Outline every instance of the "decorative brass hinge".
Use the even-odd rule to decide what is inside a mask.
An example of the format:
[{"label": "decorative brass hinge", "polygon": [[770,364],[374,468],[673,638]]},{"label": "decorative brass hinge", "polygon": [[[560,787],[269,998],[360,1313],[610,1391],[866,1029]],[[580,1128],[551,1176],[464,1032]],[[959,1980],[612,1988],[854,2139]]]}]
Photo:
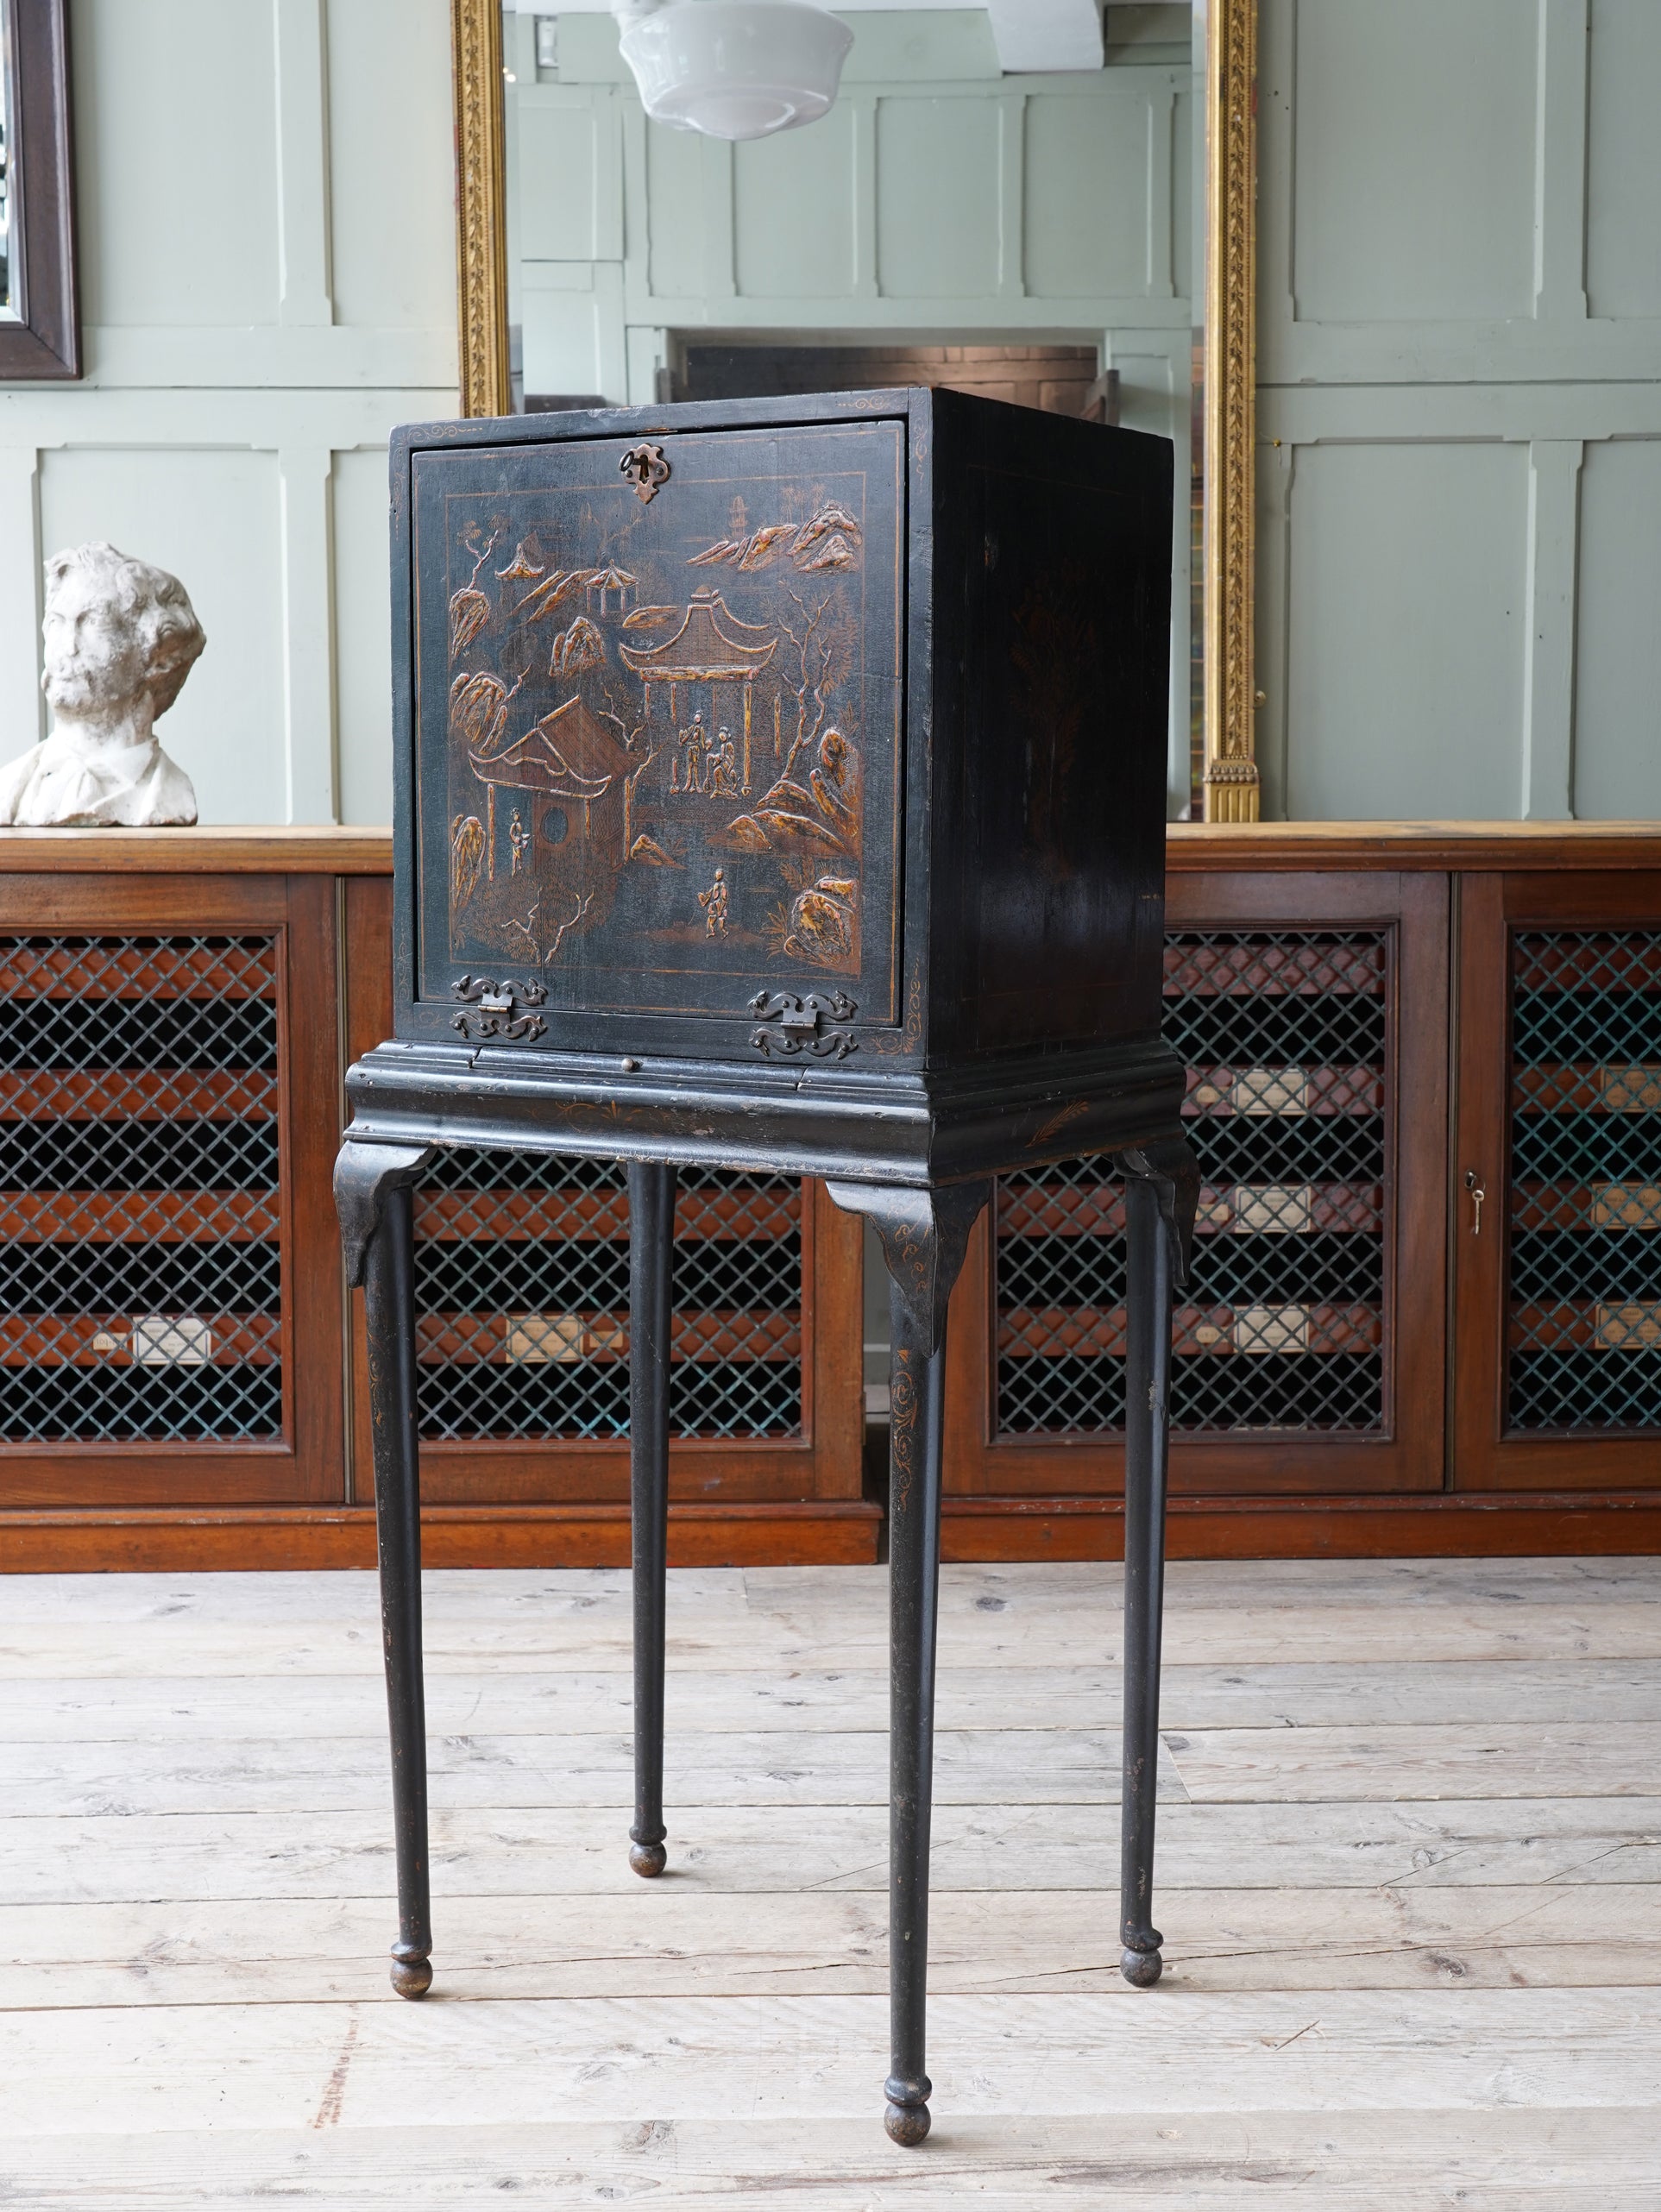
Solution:
[{"label": "decorative brass hinge", "polygon": [[547,989],[540,981],[520,984],[507,977],[499,983],[466,974],[450,984],[451,996],[479,1009],[475,1015],[460,1010],[452,1016],[451,1027],[469,1040],[532,1040],[543,1034],[547,1025],[539,1015],[521,1010],[521,1007],[536,1007],[546,1002]]},{"label": "decorative brass hinge", "polygon": [[827,998],[813,992],[802,997],[759,990],[748,1004],[761,1023],[777,1022],[777,1027],[758,1027],[752,1034],[752,1046],[766,1054],[794,1055],[804,1050],[817,1057],[842,1058],[857,1049],[856,1040],[847,1030],[834,1027],[821,1030],[821,1021],[847,1021],[857,1013],[857,1004],[839,990]]},{"label": "decorative brass hinge", "polygon": [[649,503],[672,473],[670,465],[665,458],[660,444],[643,443],[626,450],[620,462],[620,471],[631,484],[642,503]]}]

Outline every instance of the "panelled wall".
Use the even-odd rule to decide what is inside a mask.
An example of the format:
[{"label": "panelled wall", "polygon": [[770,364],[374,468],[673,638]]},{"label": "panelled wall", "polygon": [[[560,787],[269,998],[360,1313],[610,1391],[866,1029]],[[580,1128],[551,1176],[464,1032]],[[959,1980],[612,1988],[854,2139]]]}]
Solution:
[{"label": "panelled wall", "polygon": [[[560,16],[555,65],[538,66],[536,22],[529,14],[507,16],[510,316],[521,330],[525,392],[649,402],[684,341],[790,336],[797,342],[1086,342],[1120,375],[1121,420],[1176,440],[1180,481],[1189,454],[1192,63],[1182,9],[1111,9],[1108,67],[1077,75],[1002,77],[985,9],[852,14],[854,43],[835,109],[813,127],[738,146],[647,123],[608,16]],[[1188,798],[1188,531],[1173,524],[1173,804]]]},{"label": "panelled wall", "polygon": [[100,537],[178,573],[193,598],[209,647],[160,733],[194,781],[205,824],[385,822],[391,804],[385,451],[391,424],[455,412],[456,342],[448,7],[432,0],[71,0],[81,306],[88,375],[77,386],[0,385],[0,750],[9,758],[46,732],[38,682],[41,558],[65,545]]},{"label": "panelled wall", "polygon": [[1651,818],[1661,808],[1661,7],[1634,0],[1261,0],[1260,60],[1259,738],[1267,814],[1288,817]]}]

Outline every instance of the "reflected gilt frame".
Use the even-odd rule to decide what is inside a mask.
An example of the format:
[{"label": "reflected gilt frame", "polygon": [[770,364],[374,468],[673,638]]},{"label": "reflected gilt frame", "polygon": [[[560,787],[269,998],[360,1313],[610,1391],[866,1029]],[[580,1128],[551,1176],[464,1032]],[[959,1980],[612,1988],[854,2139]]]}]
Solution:
[{"label": "reflected gilt frame", "polygon": [[1255,650],[1256,67],[1258,0],[1206,0],[1206,152],[1204,583],[1205,738],[1204,813],[1207,821],[1251,822],[1260,818],[1260,781],[1255,754]]},{"label": "reflected gilt frame", "polygon": [[[1209,820],[1243,823],[1259,819],[1260,788],[1255,754],[1255,578],[1256,57],[1258,0],[1206,0],[1206,143],[1204,594],[1205,754],[1203,811]],[[500,0],[451,0],[461,412],[468,417],[510,412],[506,257],[506,221]]]},{"label": "reflected gilt frame", "polygon": [[458,377],[461,413],[467,418],[504,414],[511,411],[507,325],[506,209],[501,0],[451,0],[458,288]]}]

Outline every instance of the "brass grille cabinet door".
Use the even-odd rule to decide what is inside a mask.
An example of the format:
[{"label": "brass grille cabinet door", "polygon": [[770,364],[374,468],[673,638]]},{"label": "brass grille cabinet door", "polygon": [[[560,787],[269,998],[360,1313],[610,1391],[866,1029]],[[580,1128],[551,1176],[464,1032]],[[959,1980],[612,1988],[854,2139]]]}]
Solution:
[{"label": "brass grille cabinet door", "polygon": [[1661,1485],[1661,902],[1655,877],[1610,873],[1572,877],[1510,876],[1464,879],[1462,893],[1460,1110],[1452,1194],[1456,1225],[1457,1480],[1468,1488],[1639,1488]]},{"label": "brass grille cabinet door", "polygon": [[303,1501],[343,1496],[339,1251],[324,1210],[336,1118],[334,884],[326,879],[7,877],[0,886],[0,1504],[14,1506]]},{"label": "brass grille cabinet door", "polygon": [[[1439,1487],[1442,1467],[1442,1191],[1446,931],[1445,878],[1384,876],[1173,878],[1168,891],[1162,1034],[1186,1065],[1184,1123],[1203,1175],[1192,1268],[1175,1309],[1171,1407],[1173,1487],[1193,1495],[1413,1490]],[[993,1219],[966,1304],[952,1389],[962,1492],[983,1496],[1101,1495],[1122,1481],[1125,1346],[1123,1187],[1109,1159],[1085,1157],[1000,1178]]]}]

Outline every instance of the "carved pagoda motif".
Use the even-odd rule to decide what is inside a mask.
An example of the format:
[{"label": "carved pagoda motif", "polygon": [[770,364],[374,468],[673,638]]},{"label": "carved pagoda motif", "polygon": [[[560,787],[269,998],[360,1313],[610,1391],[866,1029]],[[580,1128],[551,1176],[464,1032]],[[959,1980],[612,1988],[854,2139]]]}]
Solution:
[{"label": "carved pagoda motif", "polygon": [[682,625],[673,636],[655,648],[643,649],[624,644],[618,649],[625,663],[648,683],[746,682],[752,680],[771,661],[778,640],[764,627],[742,622],[731,613],[719,591],[705,589],[695,592]]}]

